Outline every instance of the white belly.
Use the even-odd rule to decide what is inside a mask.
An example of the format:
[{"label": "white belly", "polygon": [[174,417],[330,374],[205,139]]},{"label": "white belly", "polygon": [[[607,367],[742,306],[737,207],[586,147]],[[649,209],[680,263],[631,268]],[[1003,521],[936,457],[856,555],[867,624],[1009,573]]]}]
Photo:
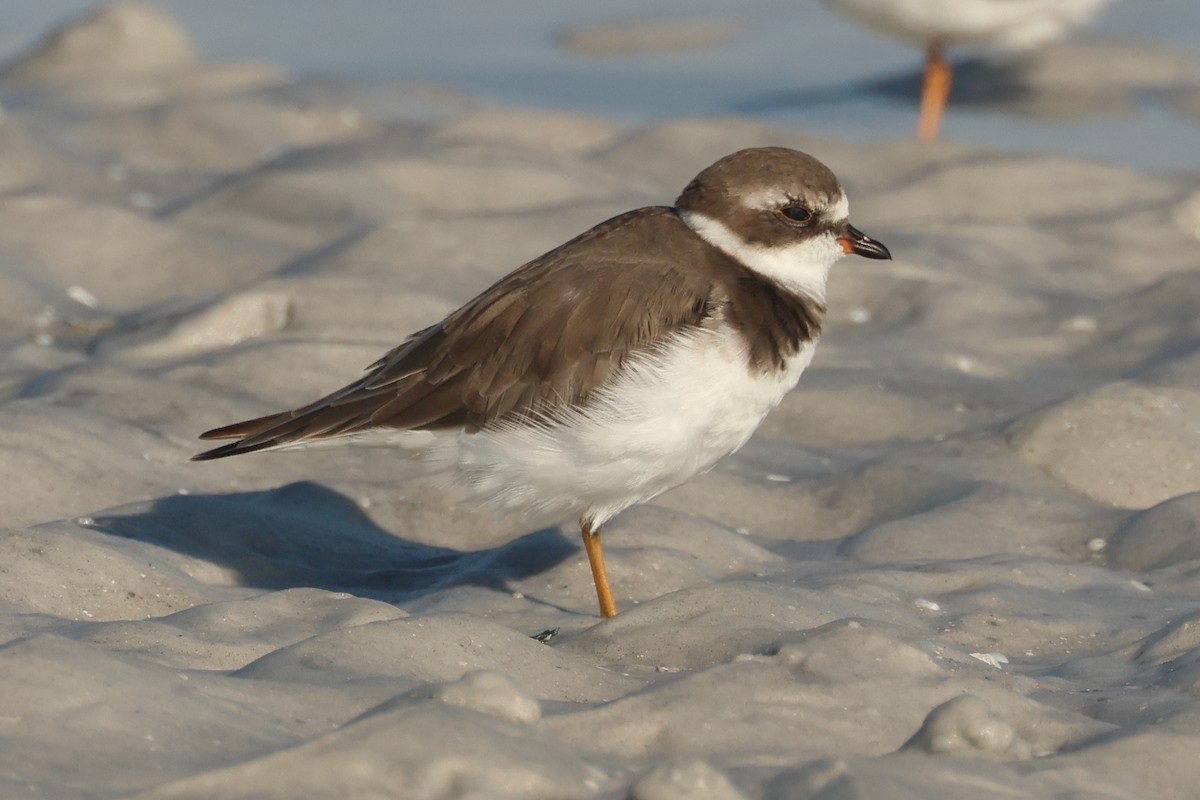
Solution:
[{"label": "white belly", "polygon": [[933,42],[953,45],[978,42],[1018,48],[1035,46],[1059,37],[1070,29],[1084,24],[1111,0],[826,0],[829,5],[836,7],[871,27],[923,46]]},{"label": "white belly", "polygon": [[766,415],[794,385],[811,360],[815,343],[806,343],[783,370],[757,375],[750,372],[740,337],[732,332],[701,331],[679,339],[653,359],[648,357],[626,367],[610,387],[596,394],[586,407],[555,422],[538,427],[507,425],[443,440],[429,457],[448,469],[484,504],[558,521],[586,515],[597,526],[627,507],[651,498],[712,467],[720,459],[743,446]]}]

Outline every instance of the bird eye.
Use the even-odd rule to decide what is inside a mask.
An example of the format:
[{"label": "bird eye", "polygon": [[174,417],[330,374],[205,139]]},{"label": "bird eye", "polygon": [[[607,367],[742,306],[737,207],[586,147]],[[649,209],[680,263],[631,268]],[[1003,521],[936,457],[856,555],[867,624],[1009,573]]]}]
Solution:
[{"label": "bird eye", "polygon": [[791,205],[780,208],[777,213],[787,220],[793,223],[805,224],[812,219],[812,212],[806,207],[799,205]]}]

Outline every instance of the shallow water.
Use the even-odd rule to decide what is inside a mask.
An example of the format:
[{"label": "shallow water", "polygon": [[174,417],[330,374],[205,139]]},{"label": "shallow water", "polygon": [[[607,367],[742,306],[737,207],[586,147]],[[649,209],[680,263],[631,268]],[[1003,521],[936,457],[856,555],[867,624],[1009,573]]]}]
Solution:
[{"label": "shallow water", "polygon": [[[386,0],[352,0],[333,7],[322,0],[205,0],[164,0],[158,4],[182,22],[204,56],[215,59],[263,59],[302,74],[334,75],[373,81],[428,80],[498,102],[597,113],[631,124],[680,115],[749,113],[796,128],[863,143],[909,136],[914,122],[912,91],[920,58],[914,50],[852,24],[815,1],[751,0],[734,4],[715,0],[604,3],[603,10],[549,0],[464,3],[397,3]],[[1047,151],[1112,160],[1145,169],[1200,169],[1200,127],[1194,117],[1181,116],[1159,92],[1143,90],[1119,114],[1102,108],[1057,119],[1030,117],[1004,107],[953,105],[944,123],[943,136],[1013,151]],[[729,37],[709,47],[681,51],[659,50],[615,57],[578,56],[556,46],[556,33],[577,27],[640,18],[727,21]],[[1200,4],[1190,0],[1125,0],[1109,7],[1094,25],[1075,34],[1077,39],[1146,43],[1200,58]],[[14,51],[52,24],[88,4],[74,0],[8,0],[0,53]]]}]

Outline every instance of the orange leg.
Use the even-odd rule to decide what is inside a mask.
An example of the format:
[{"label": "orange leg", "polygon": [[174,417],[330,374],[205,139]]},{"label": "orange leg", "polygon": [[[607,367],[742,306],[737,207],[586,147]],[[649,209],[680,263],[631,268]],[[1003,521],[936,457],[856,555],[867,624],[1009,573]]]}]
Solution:
[{"label": "orange leg", "polygon": [[601,617],[608,618],[616,615],[617,611],[608,580],[601,544],[601,532],[599,527],[593,529],[589,521],[581,519],[580,524],[582,537],[589,561],[599,602]]},{"label": "orange leg", "polygon": [[952,69],[949,63],[942,58],[940,49],[936,44],[930,46],[928,50],[920,101],[917,136],[920,141],[931,141],[937,138],[941,118],[950,93],[952,78]]}]

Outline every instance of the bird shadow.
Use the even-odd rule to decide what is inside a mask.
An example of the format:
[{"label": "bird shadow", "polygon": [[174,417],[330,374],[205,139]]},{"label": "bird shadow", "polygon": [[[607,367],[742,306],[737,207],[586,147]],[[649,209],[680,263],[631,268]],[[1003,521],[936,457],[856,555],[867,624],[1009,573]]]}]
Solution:
[{"label": "bird shadow", "polygon": [[[839,104],[855,98],[875,98],[897,103],[914,104],[921,94],[922,77],[920,69],[863,80],[809,89],[773,92],[749,98],[737,104],[734,110],[744,113],[766,113]],[[1038,92],[1031,80],[1028,63],[1017,60],[1001,62],[979,58],[958,60],[954,65],[954,79],[949,100],[951,105],[981,107],[1002,107],[1025,103]]]},{"label": "bird shadow", "polygon": [[577,548],[556,529],[540,529],[494,548],[470,551],[432,545],[399,537],[375,524],[352,499],[319,484],[303,481],[270,490],[223,494],[170,496],[94,518],[92,528],[107,534],[153,544],[234,570],[241,585],[276,590],[303,586],[350,593],[393,602],[409,601],[443,589],[468,585],[508,592],[508,584],[550,569],[575,553]]}]

